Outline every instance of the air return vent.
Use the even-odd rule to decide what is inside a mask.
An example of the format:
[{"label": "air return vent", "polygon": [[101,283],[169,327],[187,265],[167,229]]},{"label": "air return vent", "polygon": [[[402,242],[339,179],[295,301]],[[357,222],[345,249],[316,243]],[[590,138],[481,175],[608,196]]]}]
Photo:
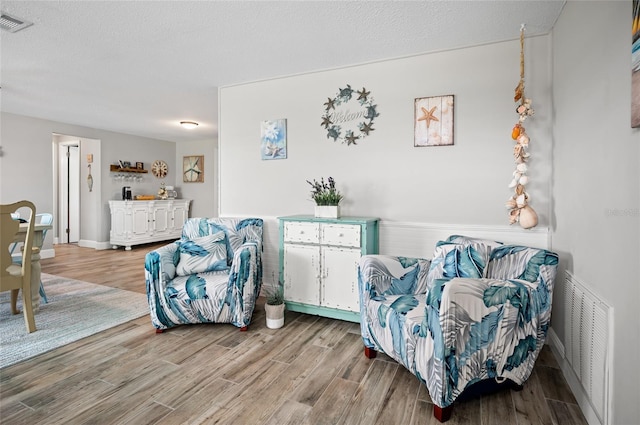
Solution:
[{"label": "air return vent", "polygon": [[601,424],[609,424],[609,367],[610,357],[609,348],[613,345],[609,327],[612,322],[612,310],[601,298],[591,291],[567,270],[565,285],[566,338],[567,342],[565,346],[567,360],[571,365],[576,376],[580,382]]},{"label": "air return vent", "polygon": [[13,33],[17,32],[32,25],[32,23],[7,14],[3,12],[0,17],[0,29]]}]

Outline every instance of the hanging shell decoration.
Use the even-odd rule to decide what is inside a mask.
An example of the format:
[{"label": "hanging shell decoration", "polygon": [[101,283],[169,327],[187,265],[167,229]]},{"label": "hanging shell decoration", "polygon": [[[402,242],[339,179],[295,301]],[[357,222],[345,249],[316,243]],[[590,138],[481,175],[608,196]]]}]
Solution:
[{"label": "hanging shell decoration", "polygon": [[535,227],[539,221],[535,210],[528,205],[530,199],[526,189],[526,185],[529,181],[527,174],[528,167],[527,163],[531,154],[527,152],[530,140],[526,132],[523,124],[527,117],[534,115],[534,111],[531,106],[531,99],[526,98],[524,92],[524,23],[521,27],[520,42],[521,46],[520,63],[520,80],[518,85],[515,90],[514,102],[520,102],[516,110],[519,116],[518,123],[513,127],[511,137],[516,143],[513,149],[513,154],[516,167],[509,188],[514,189],[514,195],[506,202],[506,208],[509,209],[509,220],[510,224],[519,223],[523,228],[528,229]]}]

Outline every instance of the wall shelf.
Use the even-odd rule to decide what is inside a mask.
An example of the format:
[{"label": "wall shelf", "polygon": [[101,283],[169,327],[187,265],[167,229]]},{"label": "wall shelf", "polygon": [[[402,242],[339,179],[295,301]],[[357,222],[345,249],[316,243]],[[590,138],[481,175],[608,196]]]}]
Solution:
[{"label": "wall shelf", "polygon": [[110,171],[113,172],[119,172],[140,173],[148,173],[148,170],[142,169],[133,168],[129,167],[125,168],[121,168],[120,166],[115,164],[111,164],[110,167]]}]

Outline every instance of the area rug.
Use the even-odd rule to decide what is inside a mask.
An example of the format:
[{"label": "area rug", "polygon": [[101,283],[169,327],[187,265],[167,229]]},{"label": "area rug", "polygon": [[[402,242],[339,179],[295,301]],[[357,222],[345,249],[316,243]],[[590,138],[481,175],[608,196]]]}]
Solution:
[{"label": "area rug", "polygon": [[[12,315],[10,309],[10,292],[0,293],[0,369],[57,348],[150,313],[146,295],[119,289],[46,274],[42,273],[42,279],[48,300],[46,304],[41,302],[40,308],[35,317],[37,331],[29,334],[26,329],[23,313]],[[22,311],[21,295],[18,301],[18,308]]]}]

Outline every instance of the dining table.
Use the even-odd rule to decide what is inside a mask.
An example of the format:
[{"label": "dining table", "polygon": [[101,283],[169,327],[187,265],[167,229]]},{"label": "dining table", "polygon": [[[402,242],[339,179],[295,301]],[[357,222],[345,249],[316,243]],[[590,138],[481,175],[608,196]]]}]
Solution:
[{"label": "dining table", "polygon": [[[33,247],[31,257],[31,283],[32,305],[35,313],[39,309],[40,303],[40,296],[39,292],[41,277],[40,251],[43,245],[46,231],[52,229],[52,224],[40,224],[36,223],[34,226],[34,232]],[[20,223],[19,230],[14,239],[15,242],[24,242],[28,228],[28,223]],[[12,311],[16,311],[16,306],[12,305]]]}]

